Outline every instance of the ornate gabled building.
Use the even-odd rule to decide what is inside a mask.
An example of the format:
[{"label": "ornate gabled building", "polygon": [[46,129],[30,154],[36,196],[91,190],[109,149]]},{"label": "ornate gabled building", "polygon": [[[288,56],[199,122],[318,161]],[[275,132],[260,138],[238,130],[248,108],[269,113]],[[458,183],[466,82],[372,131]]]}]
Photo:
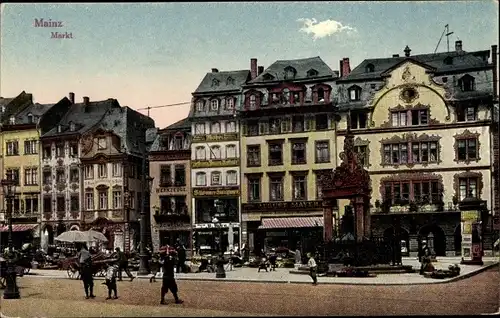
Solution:
[{"label": "ornate gabled building", "polygon": [[[142,183],[142,175],[149,176],[149,165],[147,155],[147,133],[148,129],[154,128],[154,120],[128,107],[114,107],[115,103],[108,110],[97,124],[82,134],[80,141],[80,159],[83,175],[83,186],[81,196],[82,223],[86,229],[91,227],[103,232],[108,239],[108,248],[120,247],[124,251],[129,251],[136,248],[140,240],[140,213],[143,207],[149,216],[148,198],[146,192],[148,191]],[[146,221],[149,227],[149,217]]]},{"label": "ornate gabled building", "polygon": [[[220,72],[215,68],[211,72],[206,74],[197,89],[193,92],[192,104],[189,116],[192,126],[191,161],[192,211],[194,218],[195,235],[196,247],[220,248],[226,250],[229,246],[239,243],[240,205],[240,160],[239,125],[236,115],[242,101],[241,89],[243,84],[250,78],[250,72],[246,70]],[[216,227],[222,227],[227,234],[223,236],[223,242],[217,242]],[[213,223],[214,218],[218,220],[218,224]]]},{"label": "ornate gabled building", "polygon": [[121,108],[116,99],[91,102],[88,97],[83,97],[83,103],[74,103],[74,94],[70,92],[69,99],[73,104],[61,119],[54,123],[51,128],[41,134],[41,162],[40,167],[42,171],[40,183],[42,196],[41,201],[42,221],[45,233],[45,229],[49,238],[48,243],[52,244],[52,238],[67,230],[74,229],[80,229],[82,216],[83,179],[84,175],[80,160],[81,147],[80,138],[102,121],[106,113],[111,109]]},{"label": "ornate gabled building", "polygon": [[192,248],[192,228],[194,219],[191,213],[191,180],[190,175],[191,169],[190,165],[191,155],[191,122],[187,119],[183,119],[159,131],[149,153],[149,163],[150,175],[154,178],[151,196],[151,228],[153,247],[156,251],[162,246],[175,244],[178,238],[186,247]]},{"label": "ornate gabled building", "polygon": [[[34,238],[37,242],[41,237],[41,205],[40,178],[41,180],[39,141],[41,133],[50,129],[54,118],[61,118],[69,108],[71,103],[66,97],[55,104],[45,104],[33,103],[30,93],[25,102],[14,109],[10,109],[9,114],[2,120],[2,138],[5,143],[2,147],[5,151],[2,155],[4,159],[4,169],[1,174],[16,181],[16,192],[12,200],[13,228],[16,237],[15,242],[20,245],[23,240],[30,241]],[[0,227],[0,232],[7,232],[7,226]]]},{"label": "ornate gabled building", "polygon": [[322,240],[323,213],[321,199],[320,176],[337,165],[336,147],[336,121],[334,113],[336,101],[335,81],[338,77],[338,72],[334,71],[319,57],[276,61],[266,69],[257,66],[256,58],[251,60],[252,79],[244,86],[244,103],[241,111],[242,133],[241,141],[242,165],[242,226],[243,240],[252,251],[273,246],[286,246],[293,249],[299,246],[308,251],[315,243]]},{"label": "ornate gabled building", "polygon": [[[368,59],[337,81],[339,101],[340,120],[337,133],[338,154],[342,151],[341,147],[348,124],[354,136],[354,145],[370,174],[372,191],[371,213],[372,235],[379,237],[397,235],[401,238],[402,251],[415,256],[422,240],[429,240],[438,256],[460,254],[461,238],[460,215],[457,204],[467,196],[473,196],[486,201],[489,211],[494,208],[492,176],[493,157],[490,153],[492,146],[493,70],[495,66],[488,62],[490,50],[470,52],[463,51],[461,41],[457,41],[455,51],[443,53],[412,55],[409,47],[404,48],[405,56],[388,58]],[[491,250],[491,237],[487,235],[491,226],[491,219],[486,214],[483,218],[483,230],[485,234],[485,250]],[[492,49],[496,56],[496,45]]]}]

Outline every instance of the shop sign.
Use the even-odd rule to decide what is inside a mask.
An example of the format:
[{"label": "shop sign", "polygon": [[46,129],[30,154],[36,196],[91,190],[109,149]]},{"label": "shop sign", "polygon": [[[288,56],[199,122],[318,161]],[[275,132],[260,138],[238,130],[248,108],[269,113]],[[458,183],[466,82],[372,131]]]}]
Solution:
[{"label": "shop sign", "polygon": [[191,154],[190,150],[166,150],[168,151],[163,151],[153,152],[150,154],[149,159],[151,161],[164,161],[185,160],[189,160],[191,156]]},{"label": "shop sign", "polygon": [[194,168],[209,168],[222,167],[239,166],[240,162],[239,158],[235,158],[231,159],[223,159],[201,160],[193,160],[191,163],[191,167]]},{"label": "shop sign", "polygon": [[239,196],[240,192],[239,187],[207,187],[205,188],[194,188],[193,191],[193,196],[196,197],[210,197]]},{"label": "shop sign", "polygon": [[322,209],[322,200],[317,200],[315,201],[296,201],[276,202],[252,203],[242,204],[242,209],[245,211],[264,211],[269,210],[278,211],[288,211],[292,210],[294,211],[299,210]]},{"label": "shop sign", "polygon": [[166,222],[158,224],[158,229],[163,231],[164,230],[183,230],[187,231],[191,230],[191,228],[190,224],[181,222]]},{"label": "shop sign", "polygon": [[212,223],[198,223],[200,224],[195,224],[194,227],[196,229],[214,229],[219,227],[219,224],[223,228],[229,228],[230,224],[233,228],[239,228],[239,223],[218,223],[217,225],[216,225]]},{"label": "shop sign", "polygon": [[178,193],[185,192],[186,192],[186,187],[160,187],[156,189],[157,194],[158,193],[175,193],[180,192]]},{"label": "shop sign", "polygon": [[234,141],[239,139],[239,137],[238,133],[223,133],[221,134],[215,134],[201,135],[197,135],[193,136],[192,141],[193,142],[207,142],[228,141]]},{"label": "shop sign", "polygon": [[461,213],[461,217],[462,221],[477,221],[479,218],[479,212],[477,211],[462,211]]}]

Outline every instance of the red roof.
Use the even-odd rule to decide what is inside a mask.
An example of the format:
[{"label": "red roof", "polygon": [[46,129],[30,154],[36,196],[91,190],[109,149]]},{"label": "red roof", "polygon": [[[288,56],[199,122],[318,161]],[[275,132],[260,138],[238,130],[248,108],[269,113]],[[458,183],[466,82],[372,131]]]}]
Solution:
[{"label": "red roof", "polygon": [[259,227],[259,229],[268,229],[289,228],[294,228],[317,227],[323,227],[323,217],[288,217],[284,218],[263,218]]},{"label": "red roof", "polygon": [[[38,225],[34,224],[13,224],[12,227],[12,231],[15,232],[20,232],[32,230]],[[0,226],[0,232],[8,232],[8,225],[3,225],[5,226]]]}]

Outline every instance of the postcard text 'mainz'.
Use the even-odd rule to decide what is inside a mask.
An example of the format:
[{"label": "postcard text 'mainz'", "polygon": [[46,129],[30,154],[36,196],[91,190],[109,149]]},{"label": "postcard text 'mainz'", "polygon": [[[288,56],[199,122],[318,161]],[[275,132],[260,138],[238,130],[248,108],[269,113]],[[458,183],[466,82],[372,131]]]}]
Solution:
[{"label": "postcard text 'mainz'", "polygon": [[[64,27],[64,25],[63,21],[53,21],[49,18],[47,21],[42,18],[38,19],[34,18],[34,27],[47,28],[59,28]],[[72,32],[51,32],[51,38],[56,39],[72,39],[73,37]]]}]

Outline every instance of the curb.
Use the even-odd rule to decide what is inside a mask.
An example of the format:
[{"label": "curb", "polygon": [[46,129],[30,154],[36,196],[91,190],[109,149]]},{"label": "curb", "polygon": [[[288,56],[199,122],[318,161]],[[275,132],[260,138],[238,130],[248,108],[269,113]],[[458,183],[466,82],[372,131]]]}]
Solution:
[{"label": "curb", "polygon": [[467,278],[471,277],[482,272],[499,265],[500,264],[499,262],[495,262],[497,263],[490,264],[482,267],[476,270],[463,275],[451,278],[446,282],[453,282],[461,280]]}]

